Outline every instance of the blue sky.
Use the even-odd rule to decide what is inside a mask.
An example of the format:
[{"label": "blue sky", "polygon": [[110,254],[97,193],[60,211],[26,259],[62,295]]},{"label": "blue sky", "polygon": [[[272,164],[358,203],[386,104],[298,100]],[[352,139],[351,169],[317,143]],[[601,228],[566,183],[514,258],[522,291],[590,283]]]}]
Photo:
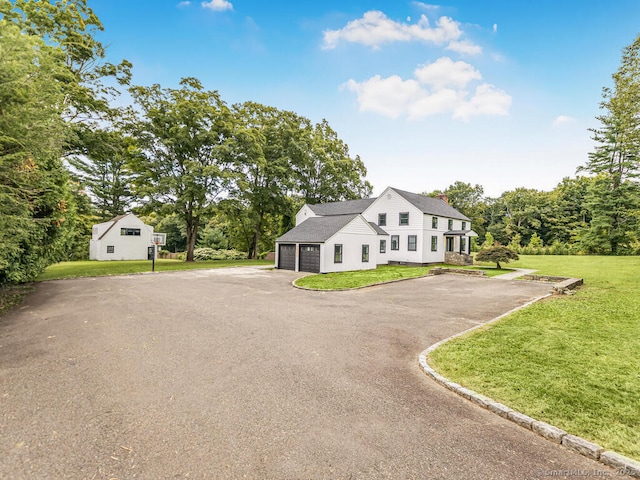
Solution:
[{"label": "blue sky", "polygon": [[100,38],[108,47],[108,58],[114,61],[125,58],[133,62],[134,84],[176,87],[181,77],[196,76],[208,90],[217,90],[228,104],[250,100],[292,111],[318,122],[325,118],[349,146],[352,156],[361,155],[376,194],[389,186],[417,192],[443,189],[458,180],[484,186],[486,195],[495,196],[518,187],[552,190],[565,176],[573,176],[593,147],[588,129],[596,126],[602,87],[611,85],[611,75],[618,68],[622,49],[640,35],[640,0],[593,1],[589,0],[484,1],[462,0],[438,5],[412,1],[294,1],[216,0],[202,1],[88,0],[106,28]]}]

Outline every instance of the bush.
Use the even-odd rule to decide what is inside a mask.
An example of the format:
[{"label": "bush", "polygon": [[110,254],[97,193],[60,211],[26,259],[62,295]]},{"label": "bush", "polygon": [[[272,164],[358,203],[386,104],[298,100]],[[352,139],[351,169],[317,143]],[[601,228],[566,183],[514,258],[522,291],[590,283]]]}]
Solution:
[{"label": "bush", "polygon": [[229,250],[219,249],[221,250],[216,250],[209,248],[198,248],[194,250],[194,260],[197,261],[224,260],[239,260],[247,258],[247,253],[238,251],[233,249]]}]

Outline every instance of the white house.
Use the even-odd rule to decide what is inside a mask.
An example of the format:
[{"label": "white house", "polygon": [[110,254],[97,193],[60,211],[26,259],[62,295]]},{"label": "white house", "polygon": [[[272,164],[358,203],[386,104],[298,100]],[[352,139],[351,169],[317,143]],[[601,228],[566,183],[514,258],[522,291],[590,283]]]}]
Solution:
[{"label": "white house", "polygon": [[90,260],[148,260],[149,249],[152,245],[151,238],[155,228],[146,224],[132,213],[118,216],[106,222],[94,225],[92,229],[92,237],[90,243]]},{"label": "white house", "polygon": [[296,226],[276,240],[276,268],[323,273],[339,271],[369,269],[381,264],[403,264],[422,265],[435,263],[472,264],[470,254],[470,237],[477,235],[471,229],[471,220],[449,205],[445,196],[433,198],[389,187],[379,197],[366,199],[313,205],[304,205],[296,215]]}]

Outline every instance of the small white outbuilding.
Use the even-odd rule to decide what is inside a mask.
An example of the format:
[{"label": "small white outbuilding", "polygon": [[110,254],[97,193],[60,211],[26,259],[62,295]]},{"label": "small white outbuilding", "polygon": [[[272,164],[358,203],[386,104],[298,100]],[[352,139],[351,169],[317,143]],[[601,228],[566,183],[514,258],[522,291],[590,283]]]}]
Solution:
[{"label": "small white outbuilding", "polygon": [[[153,245],[152,238],[154,228],[146,224],[132,213],[118,216],[106,222],[94,225],[92,229],[92,237],[90,243],[90,260],[143,260],[150,259],[149,254]],[[154,248],[155,253],[157,257],[157,249]]]}]

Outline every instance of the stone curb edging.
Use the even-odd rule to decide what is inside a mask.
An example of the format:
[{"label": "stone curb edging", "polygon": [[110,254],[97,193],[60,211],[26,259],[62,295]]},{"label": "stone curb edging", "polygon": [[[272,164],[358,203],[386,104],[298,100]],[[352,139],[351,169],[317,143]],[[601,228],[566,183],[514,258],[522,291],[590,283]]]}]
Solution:
[{"label": "stone curb edging", "polygon": [[462,386],[437,373],[427,362],[427,356],[437,348],[453,339],[495,322],[515,312],[552,295],[548,294],[538,297],[491,320],[449,337],[430,346],[419,355],[419,365],[426,375],[444,387],[481,407],[486,409],[529,430],[554,443],[562,445],[586,457],[600,462],[617,470],[616,475],[628,475],[640,479],[640,462],[611,451],[605,451],[601,446],[574,435],[569,434],[561,429],[545,422],[539,421],[494,400]]}]

